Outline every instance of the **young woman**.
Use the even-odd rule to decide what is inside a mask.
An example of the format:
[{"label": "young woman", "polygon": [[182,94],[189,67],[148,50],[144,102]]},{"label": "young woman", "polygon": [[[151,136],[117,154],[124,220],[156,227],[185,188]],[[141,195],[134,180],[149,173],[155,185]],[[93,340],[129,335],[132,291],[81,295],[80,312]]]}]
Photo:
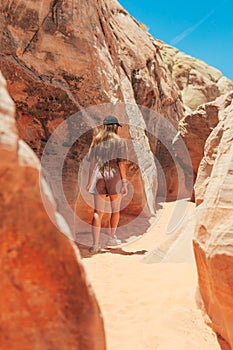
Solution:
[{"label": "young woman", "polygon": [[88,182],[86,188],[88,192],[94,195],[94,213],[92,221],[92,228],[93,244],[89,251],[94,253],[100,250],[99,240],[100,236],[101,223],[104,212],[105,201],[106,197],[110,197],[111,209],[110,225],[111,227],[110,236],[107,245],[117,245],[122,243],[116,236],[116,231],[119,221],[120,213],[120,206],[122,195],[127,195],[127,184],[125,166],[124,160],[127,159],[127,147],[125,142],[118,134],[118,128],[121,127],[116,116],[107,116],[104,120],[102,129],[93,139],[90,148],[88,158],[90,162],[90,166]]}]

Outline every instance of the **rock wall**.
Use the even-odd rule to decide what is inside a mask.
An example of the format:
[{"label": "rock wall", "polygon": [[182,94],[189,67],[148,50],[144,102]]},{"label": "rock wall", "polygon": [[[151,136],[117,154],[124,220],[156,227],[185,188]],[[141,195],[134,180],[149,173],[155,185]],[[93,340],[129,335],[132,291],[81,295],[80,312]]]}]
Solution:
[{"label": "rock wall", "polygon": [[187,113],[189,114],[197,109],[201,105],[213,101],[218,97],[227,93],[233,89],[233,82],[227,78],[223,76],[221,72],[215,68],[198,59],[192,57],[168,45],[163,45],[162,54],[165,61],[181,93],[183,102]]},{"label": "rock wall", "polygon": [[[220,97],[213,102],[203,105],[200,109],[203,113],[202,118],[205,126],[211,119],[211,114],[213,109],[217,111],[218,123],[208,137],[204,147],[204,156],[199,166],[195,188],[196,208],[186,217],[181,226],[177,229],[166,239],[145,255],[143,262],[148,263],[168,262],[173,263],[184,263],[196,261],[198,276],[197,302],[202,311],[206,321],[217,334],[220,345],[227,350],[233,349],[233,319],[232,315],[233,303],[233,280],[232,276],[233,256],[233,201],[232,197],[233,183],[233,125],[232,121],[233,115],[233,91],[228,94]],[[198,127],[201,131],[202,124]]]},{"label": "rock wall", "polygon": [[[14,1],[1,3],[1,45],[0,66],[8,82],[10,93],[16,104],[16,119],[20,137],[41,157],[45,145],[50,135],[60,123],[76,112],[93,105],[122,102],[142,105],[162,114],[176,127],[183,116],[183,106],[169,71],[163,61],[161,54],[161,43],[142,30],[140,26],[116,1],[79,1],[78,7],[72,0],[60,1],[28,1]],[[137,154],[140,166],[145,173],[153,174],[153,186],[145,185],[139,173],[136,188],[136,197],[141,197],[144,204],[146,198],[156,197],[157,182],[156,169],[151,155],[146,159],[151,159],[149,166],[141,154]],[[80,140],[80,143],[70,151],[70,158],[76,158],[68,164],[76,174],[81,161],[91,141],[91,134]],[[144,130],[136,134],[135,142],[141,141],[143,149],[150,151],[150,145],[163,166],[164,153],[156,149],[156,141],[152,143],[143,137]],[[79,118],[79,126],[84,133],[90,125],[86,115]],[[66,193],[72,206],[78,194],[74,187]],[[68,122],[64,135],[65,140],[75,126]],[[68,183],[74,182],[73,174],[67,173]],[[143,125],[145,119],[138,112],[139,124]],[[133,115],[126,122],[133,122]],[[133,207],[127,209],[134,214]],[[126,94],[125,85],[130,89]]]},{"label": "rock wall", "polygon": [[199,165],[204,155],[204,149],[206,140],[219,121],[219,112],[220,106],[218,100],[233,89],[233,82],[223,76],[221,72],[215,68],[208,65],[204,62],[187,55],[168,45],[164,44],[161,52],[164,59],[181,94],[183,103],[185,110],[185,116],[179,121],[178,132],[173,141],[173,145],[178,161],[184,170],[191,165],[187,163],[187,157],[179,149],[179,137],[183,140],[188,150],[192,163],[194,182],[196,179],[197,173]]},{"label": "rock wall", "polygon": [[[204,155],[204,149],[206,141],[208,137],[213,130],[217,125],[219,121],[219,104],[215,101],[204,104],[200,106],[193,112],[185,116],[179,123],[177,136],[174,140],[173,145],[174,149],[179,148],[179,138],[181,137],[185,144],[189,153],[191,160],[194,179],[195,180],[197,175],[198,169],[201,161]],[[185,166],[187,164],[187,160],[185,154],[179,153],[180,161]]]},{"label": "rock wall", "polygon": [[[74,209],[77,198],[80,198],[80,190],[77,181],[77,173],[91,142],[91,115],[82,108],[109,104],[106,113],[115,113],[121,121],[130,124],[123,137],[131,138],[137,164],[128,163],[128,177],[134,186],[135,194],[125,213],[136,216],[144,210],[144,203],[148,203],[145,213],[146,217],[154,213],[156,193],[170,199],[190,195],[190,168],[173,147],[172,141],[176,133],[170,132],[169,128],[161,128],[159,116],[163,116],[170,126],[178,129],[179,121],[185,117],[185,112],[189,111],[191,122],[195,119],[195,115],[191,116],[191,111],[201,104],[213,100],[232,87],[232,83],[224,77],[220,72],[200,61],[190,57],[154,38],[114,0],[109,1],[99,0],[79,1],[78,5],[71,0],[39,1],[14,0],[0,4],[0,13],[0,66],[8,82],[9,91],[16,104],[16,119],[20,137],[41,157],[46,143],[56,127],[65,121],[63,133],[64,143],[70,147],[64,167],[64,190],[69,203]],[[196,167],[202,152],[203,142],[197,151],[191,143],[190,154]],[[89,221],[89,206],[84,202],[79,212],[84,221]],[[72,146],[70,136],[77,127],[82,135]],[[136,112],[129,107],[136,104],[149,109],[149,113]],[[68,117],[81,111],[73,122]],[[132,178],[131,171],[134,167],[136,176]],[[138,150],[137,143],[141,145],[143,152]],[[101,122],[104,115],[100,115],[97,121]],[[124,107],[117,108],[119,103],[123,103]],[[184,136],[185,142],[190,137]],[[203,141],[206,136],[208,129],[203,137]],[[135,124],[138,129],[135,133]]]},{"label": "rock wall", "polygon": [[[20,137],[41,157],[46,143],[56,127],[64,121],[64,142],[70,147],[64,169],[64,187],[69,203],[74,207],[79,194],[76,178],[80,165],[91,141],[91,115],[84,112],[83,108],[110,104],[110,110],[130,127],[125,129],[124,137],[131,138],[136,162],[128,165],[128,175],[131,180],[131,168],[136,175],[132,181],[136,190],[133,204],[127,207],[127,213],[137,215],[148,200],[147,212],[152,213],[157,189],[158,193],[166,191],[167,198],[176,198],[178,191],[178,175],[179,171],[184,184],[183,194],[186,188],[186,173],[190,174],[186,159],[179,151],[180,140],[184,139],[192,160],[194,175],[198,172],[195,189],[196,203],[201,205],[200,218],[197,225],[194,246],[198,269],[200,292],[204,307],[210,317],[214,327],[232,346],[231,311],[232,279],[230,266],[232,258],[232,202],[231,198],[232,180],[232,93],[225,98],[220,96],[233,89],[233,84],[217,70],[153,38],[115,1],[80,0],[77,4],[70,0],[42,1],[13,0],[0,3],[0,67],[6,77],[10,94],[15,102],[17,127]],[[30,276],[29,265],[19,258],[29,258],[39,240],[32,235],[37,231],[30,227],[23,230],[25,219],[33,207],[23,209],[25,204],[21,202],[22,194],[30,198],[37,192],[34,211],[44,215],[37,191],[37,171],[30,166],[30,177],[26,165],[22,168],[20,163],[28,164],[28,158],[35,162],[35,158],[13,132],[1,136],[5,144],[10,145],[1,166],[6,166],[8,173],[15,185],[13,194],[9,197],[3,192],[3,203],[12,210],[12,202],[25,214],[15,222],[12,215],[5,214],[12,230],[4,230],[4,235],[9,234],[10,242],[16,242],[17,250],[13,250],[2,244],[3,256],[7,251],[9,262],[21,265],[20,273]],[[42,252],[52,251],[47,265],[52,266],[54,241],[63,255],[65,243],[71,267],[71,281],[78,268],[73,251],[64,238],[56,234],[54,239],[44,246],[45,230],[43,224],[39,232]],[[177,136],[158,128],[160,115],[164,116],[171,126],[180,130]],[[161,174],[166,180],[165,190],[158,187],[156,168],[153,155],[161,166]],[[22,288],[15,274],[12,278],[11,288],[16,288],[22,295],[22,290],[31,286],[30,281]],[[83,136],[71,146],[70,134],[77,126]],[[25,235],[23,242],[28,242],[29,233],[34,237],[30,246],[25,246],[26,256],[21,254],[24,248],[19,239]],[[140,107],[136,114],[130,105],[135,103],[149,109],[149,113],[143,113]],[[78,209],[84,218],[89,209],[85,202]],[[151,179],[146,184],[139,170],[139,164],[144,174]],[[67,118],[77,112],[78,121],[72,122]],[[31,227],[37,227],[41,221],[38,215]],[[6,121],[11,129],[16,128],[9,117]],[[57,284],[56,273],[60,269],[56,266],[55,272],[51,275]],[[147,155],[135,147],[138,141]],[[66,267],[65,258],[62,254],[60,265]],[[38,260],[38,264],[43,272],[44,260]],[[3,276],[3,289],[9,281]],[[68,316],[73,320],[68,301]],[[115,110],[118,103],[127,104]],[[37,282],[33,280],[33,288],[41,295],[35,287]],[[54,232],[54,228],[48,226],[48,232]],[[7,184],[3,181],[4,191],[8,189]],[[142,205],[135,205],[140,197]],[[31,186],[30,194],[25,184]],[[98,115],[99,122],[104,115]],[[135,132],[135,125],[141,128]],[[25,336],[26,342],[30,334]]]},{"label": "rock wall", "polygon": [[[232,314],[233,302],[232,298],[233,290],[232,268],[233,264],[233,215],[233,202],[231,193],[233,189],[233,148],[232,137],[233,125],[232,121],[233,113],[233,92],[220,97],[211,103],[201,106],[202,116],[202,123],[200,118],[199,131],[204,123],[209,134],[204,147],[204,156],[199,166],[195,188],[196,207],[189,215],[185,214],[185,219],[179,227],[166,239],[146,254],[143,260],[146,263],[168,262],[173,263],[189,263],[196,260],[198,276],[198,285],[197,300],[206,321],[216,332],[222,349],[229,350],[233,348],[233,323]],[[211,120],[212,111],[217,111],[218,124],[212,131],[207,127]],[[191,123],[185,127],[195,130]],[[192,142],[197,143],[194,137]],[[191,131],[189,137],[191,142]]]},{"label": "rock wall", "polygon": [[[61,350],[94,349],[99,350],[106,349],[102,316],[92,290],[87,280],[77,248],[63,235],[57,230],[48,217],[41,200],[39,184],[39,161],[32,150],[17,136],[14,116],[14,105],[6,91],[6,83],[2,75],[0,75],[0,191],[1,195],[0,210],[1,215],[0,226],[0,275],[1,285],[0,308],[0,321],[1,325],[0,338],[1,349],[27,350],[32,349],[45,350],[54,349]],[[51,194],[46,190],[50,198],[50,213],[53,213],[54,220],[57,215]]]},{"label": "rock wall", "polygon": [[232,277],[233,255],[233,202],[232,198],[233,182],[233,145],[232,141],[233,129],[233,92],[218,100],[220,122],[210,135],[206,143],[204,157],[201,162],[195,187],[196,201],[199,206],[199,213],[195,229],[194,250],[197,265],[199,285],[199,296],[198,301],[209,318],[208,322],[212,325],[213,329],[225,339],[229,343],[231,348],[233,348],[233,318],[232,314],[233,304],[233,281]]}]

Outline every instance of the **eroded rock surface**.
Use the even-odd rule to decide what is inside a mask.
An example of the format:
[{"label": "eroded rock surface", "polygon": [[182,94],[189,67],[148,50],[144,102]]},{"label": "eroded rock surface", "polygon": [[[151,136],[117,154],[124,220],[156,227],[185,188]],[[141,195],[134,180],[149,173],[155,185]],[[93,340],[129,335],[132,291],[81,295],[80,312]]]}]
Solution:
[{"label": "eroded rock surface", "polygon": [[[2,75],[0,75],[0,191],[1,195],[0,210],[1,215],[0,226],[0,275],[1,285],[0,308],[0,321],[1,325],[0,338],[1,349],[27,350],[32,349],[45,350],[54,349],[61,350],[94,349],[102,350],[106,349],[102,317],[94,295],[88,282],[77,250],[70,241],[55,228],[44,209],[40,194],[39,183],[39,161],[32,150],[17,136],[14,115],[14,105],[6,91],[6,83]],[[55,205],[51,196],[50,205],[50,211],[53,215],[54,221],[56,216]]]},{"label": "eroded rock surface", "polygon": [[[233,292],[232,274],[233,258],[233,202],[232,198],[233,182],[233,145],[232,141],[233,129],[233,92],[221,97],[214,102],[203,105],[202,110],[206,112],[205,121],[211,120],[208,110],[214,107],[218,112],[219,123],[212,131],[206,141],[204,155],[199,167],[195,187],[196,207],[178,229],[174,230],[170,236],[145,255],[143,261],[147,263],[167,262],[174,263],[180,262],[185,263],[193,261],[195,256],[197,267],[199,288],[198,286],[197,300],[205,316],[206,321],[215,331],[223,348],[229,350],[233,348],[232,328],[233,322],[232,314],[233,302],[232,298]],[[194,247],[194,256],[192,246]]]},{"label": "eroded rock surface", "polygon": [[[204,156],[201,162],[198,170],[198,174],[195,185],[195,192],[196,204],[198,205],[204,201],[206,191],[211,177],[213,166],[219,151],[219,146],[222,138],[225,131],[228,127],[225,120],[227,120],[228,125],[231,123],[229,118],[232,114],[232,106],[233,92],[228,94],[217,99],[214,103],[215,108],[218,110],[218,115],[219,123],[216,128],[215,127],[210,136],[207,140],[205,144],[204,151]],[[226,152],[222,149],[221,149],[224,153]]]},{"label": "eroded rock surface", "polygon": [[231,93],[224,98],[220,99],[218,103],[220,111],[220,121],[207,140],[205,148],[205,154],[199,169],[195,190],[199,213],[195,230],[194,249],[197,265],[199,284],[199,302],[209,318],[209,321],[215,331],[223,337],[229,343],[231,348],[233,348],[233,319],[232,315],[233,303],[232,297],[233,293],[232,271],[233,261],[233,201],[232,197],[233,183],[233,144],[232,140],[233,130],[233,94]]},{"label": "eroded rock surface", "polygon": [[[211,101],[232,87],[232,83],[217,70],[200,61],[183,54],[151,36],[115,0],[107,1],[101,0],[79,1],[78,5],[71,0],[57,1],[48,0],[42,1],[12,0],[1,4],[0,25],[1,30],[0,59],[0,67],[7,79],[10,93],[16,104],[16,119],[20,137],[41,157],[46,143],[56,127],[65,121],[63,129],[63,141],[70,147],[64,167],[64,189],[69,203],[74,209],[76,201],[80,196],[80,189],[77,183],[77,175],[84,156],[87,152],[91,141],[91,115],[82,109],[95,105],[111,104],[106,113],[115,113],[120,120],[130,124],[123,137],[131,138],[137,164],[129,164],[128,176],[134,187],[135,194],[131,203],[127,208],[127,214],[136,216],[143,211],[147,202],[146,215],[154,213],[156,194],[171,199],[190,195],[190,169],[172,146],[172,140],[176,133],[168,128],[160,128],[159,115],[163,116],[172,128],[178,129],[179,121],[185,117],[185,110],[190,112],[202,103]],[[137,113],[128,106],[137,104],[149,109],[149,113]],[[82,135],[72,146],[70,135],[77,127]],[[83,220],[87,221],[88,205],[84,202],[79,213]],[[195,164],[201,150],[190,152]],[[68,117],[79,111],[76,122],[72,122]],[[126,103],[125,108],[116,108],[118,102]],[[133,180],[130,171],[136,167],[135,176]],[[152,156],[157,158],[157,170]],[[136,133],[134,129],[135,125],[140,126]],[[138,142],[143,152],[135,146]],[[98,119],[101,124],[102,114]]]},{"label": "eroded rock surface", "polygon": [[163,45],[162,53],[164,60],[171,72],[172,76],[176,83],[182,95],[182,99],[186,110],[189,113],[196,110],[201,105],[214,100],[218,97],[227,93],[233,89],[233,82],[227,78],[223,76],[219,70],[198,59],[196,59],[168,45]]},{"label": "eroded rock surface", "polygon": [[[189,153],[191,160],[194,179],[195,181],[197,174],[198,168],[202,159],[204,155],[204,149],[207,138],[219,122],[219,109],[220,109],[218,101],[215,101],[204,104],[198,107],[195,111],[191,113],[186,116],[180,121],[178,129],[178,133],[173,141],[173,145],[174,149],[179,149],[179,142],[181,137],[185,144]],[[178,151],[178,153],[180,160],[184,166],[184,168],[187,163],[187,158],[185,154]]]},{"label": "eroded rock surface", "polygon": [[[136,21],[115,1],[80,1],[78,7],[70,0],[53,2],[48,0],[42,3],[38,1],[13,1],[1,5],[1,25],[2,32],[0,66],[8,82],[10,93],[16,104],[17,110],[16,120],[20,135],[40,157],[50,135],[60,123],[82,108],[105,103],[125,102],[142,105],[164,115],[175,128],[183,115],[182,102],[173,82],[170,72],[163,61],[160,51],[161,44],[144,31]],[[139,174],[136,182],[141,185],[135,187],[135,195],[142,198],[142,204],[146,199],[156,197],[157,181],[156,170],[154,162],[148,165],[139,153],[137,154],[142,171],[152,178],[152,187],[145,184]],[[72,173],[77,173],[82,157],[88,149],[91,139],[91,134],[80,141],[70,152],[73,159],[68,165],[73,168]],[[135,142],[140,141],[145,150],[150,151],[150,145],[143,136],[144,130],[135,134]],[[85,132],[90,125],[85,114],[79,120],[79,128]],[[77,195],[74,187],[66,193],[72,206],[75,202]],[[153,149],[163,167],[164,153],[155,148],[157,144],[153,142]],[[68,122],[64,131],[64,141],[69,137],[69,133],[76,126]],[[145,119],[138,113],[139,123],[143,125]],[[74,182],[73,176],[70,171],[66,178]],[[130,119],[130,123],[134,123],[133,114]],[[127,208],[133,214],[134,208]],[[127,84],[129,91],[124,90]],[[152,153],[147,160],[153,157]]]}]

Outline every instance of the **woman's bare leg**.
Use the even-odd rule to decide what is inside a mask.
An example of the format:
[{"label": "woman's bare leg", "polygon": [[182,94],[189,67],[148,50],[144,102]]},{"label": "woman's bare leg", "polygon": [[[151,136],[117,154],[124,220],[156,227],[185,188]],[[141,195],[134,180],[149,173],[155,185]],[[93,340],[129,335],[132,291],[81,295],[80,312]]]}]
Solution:
[{"label": "woman's bare leg", "polygon": [[92,227],[93,245],[94,245],[98,246],[99,244],[100,231],[101,227],[101,223],[104,211],[105,203],[105,195],[94,195],[94,213],[92,223]]},{"label": "woman's bare leg", "polygon": [[112,212],[111,214],[110,223],[111,228],[110,235],[113,239],[119,222],[120,214],[120,205],[122,197],[121,195],[117,194],[113,195],[110,195],[110,200]]}]

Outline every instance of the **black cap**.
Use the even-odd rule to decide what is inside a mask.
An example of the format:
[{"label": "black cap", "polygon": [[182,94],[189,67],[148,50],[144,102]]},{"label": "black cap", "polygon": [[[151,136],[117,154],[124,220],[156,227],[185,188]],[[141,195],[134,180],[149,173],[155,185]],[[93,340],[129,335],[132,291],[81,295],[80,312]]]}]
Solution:
[{"label": "black cap", "polygon": [[118,122],[118,119],[114,116],[108,115],[110,116],[105,117],[104,121],[103,122],[104,125],[115,125],[115,124],[121,127],[123,126]]}]

